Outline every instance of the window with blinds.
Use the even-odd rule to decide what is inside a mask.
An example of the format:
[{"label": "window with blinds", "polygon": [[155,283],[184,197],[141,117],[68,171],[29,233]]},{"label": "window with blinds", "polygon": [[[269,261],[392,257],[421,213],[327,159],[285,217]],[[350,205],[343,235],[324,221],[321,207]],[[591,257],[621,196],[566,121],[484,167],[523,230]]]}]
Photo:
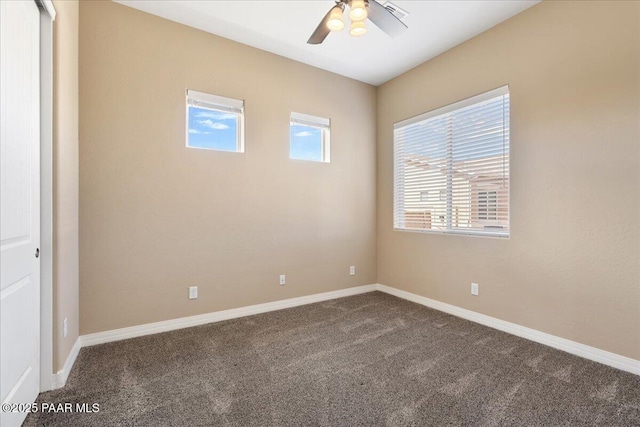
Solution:
[{"label": "window with blinds", "polygon": [[430,232],[474,234],[505,237],[509,236],[509,90],[506,86],[394,124],[394,228],[399,230]]},{"label": "window with blinds", "polygon": [[244,152],[244,101],[195,91],[187,89],[187,124],[186,147],[193,148],[237,152]]}]

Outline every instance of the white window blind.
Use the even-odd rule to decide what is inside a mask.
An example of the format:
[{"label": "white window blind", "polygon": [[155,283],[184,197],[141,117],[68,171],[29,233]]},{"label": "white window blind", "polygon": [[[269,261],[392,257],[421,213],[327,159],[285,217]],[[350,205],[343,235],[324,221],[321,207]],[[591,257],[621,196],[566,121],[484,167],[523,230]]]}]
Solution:
[{"label": "white window blind", "polygon": [[244,101],[206,93],[191,90],[187,90],[187,103],[192,106],[211,109],[215,109],[215,110],[238,114],[242,114],[244,107]]},{"label": "white window blind", "polygon": [[399,230],[509,236],[509,90],[506,86],[394,124],[394,228]]},{"label": "white window blind", "polygon": [[330,119],[326,118],[309,115],[295,112],[291,112],[290,121],[294,124],[299,124],[314,127],[328,129],[330,126]]}]

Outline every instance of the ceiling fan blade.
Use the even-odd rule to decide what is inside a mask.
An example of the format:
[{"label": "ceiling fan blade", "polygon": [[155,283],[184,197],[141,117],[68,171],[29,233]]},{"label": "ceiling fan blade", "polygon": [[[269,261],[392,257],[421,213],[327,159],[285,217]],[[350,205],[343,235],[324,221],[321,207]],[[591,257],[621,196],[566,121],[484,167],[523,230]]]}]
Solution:
[{"label": "ceiling fan blade", "polygon": [[307,42],[309,44],[321,44],[325,39],[331,31],[327,26],[333,7],[332,7],[322,20],[318,26],[312,34]]},{"label": "ceiling fan blade", "polygon": [[368,19],[372,22],[388,35],[395,38],[409,28],[407,26],[379,3],[375,0],[369,0],[369,4]]}]

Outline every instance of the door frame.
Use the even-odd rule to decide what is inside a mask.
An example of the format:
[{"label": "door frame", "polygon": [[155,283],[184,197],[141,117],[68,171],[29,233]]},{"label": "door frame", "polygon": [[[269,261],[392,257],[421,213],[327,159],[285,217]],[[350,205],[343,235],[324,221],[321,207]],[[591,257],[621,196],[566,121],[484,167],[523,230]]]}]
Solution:
[{"label": "door frame", "polygon": [[57,14],[51,0],[34,0],[40,11],[40,161],[40,214],[41,218],[40,243],[41,254],[40,265],[41,269],[40,278],[40,392],[51,390],[54,372],[53,359],[53,189],[53,23]]}]

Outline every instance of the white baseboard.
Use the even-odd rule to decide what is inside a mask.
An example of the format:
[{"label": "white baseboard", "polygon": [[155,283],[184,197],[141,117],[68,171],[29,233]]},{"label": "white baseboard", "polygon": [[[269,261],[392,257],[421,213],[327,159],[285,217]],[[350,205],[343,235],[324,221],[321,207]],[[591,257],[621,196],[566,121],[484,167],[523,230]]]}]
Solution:
[{"label": "white baseboard", "polygon": [[640,376],[640,361],[576,342],[539,331],[455,306],[381,284],[377,284],[376,289],[383,292],[462,318],[536,342],[594,361],[635,374]]},{"label": "white baseboard", "polygon": [[447,313],[542,344],[625,371],[640,375],[640,361],[592,347],[492,317],[381,284],[372,284],[306,296],[192,316],[79,336],[68,357],[62,370],[52,376],[52,390],[64,386],[81,347],[85,347],[163,332],[243,317],[273,311],[319,302],[355,295],[371,292],[376,290]]},{"label": "white baseboard", "polygon": [[62,369],[57,372],[56,374],[52,374],[51,383],[51,389],[53,390],[64,387],[70,372],[75,362],[80,350],[82,346],[82,337],[78,337],[73,346],[68,356]]},{"label": "white baseboard", "polygon": [[81,337],[83,347],[163,332],[195,326],[227,320],[288,308],[375,291],[377,286],[373,284],[299,297],[266,303],[198,315],[130,327],[85,335]]}]

